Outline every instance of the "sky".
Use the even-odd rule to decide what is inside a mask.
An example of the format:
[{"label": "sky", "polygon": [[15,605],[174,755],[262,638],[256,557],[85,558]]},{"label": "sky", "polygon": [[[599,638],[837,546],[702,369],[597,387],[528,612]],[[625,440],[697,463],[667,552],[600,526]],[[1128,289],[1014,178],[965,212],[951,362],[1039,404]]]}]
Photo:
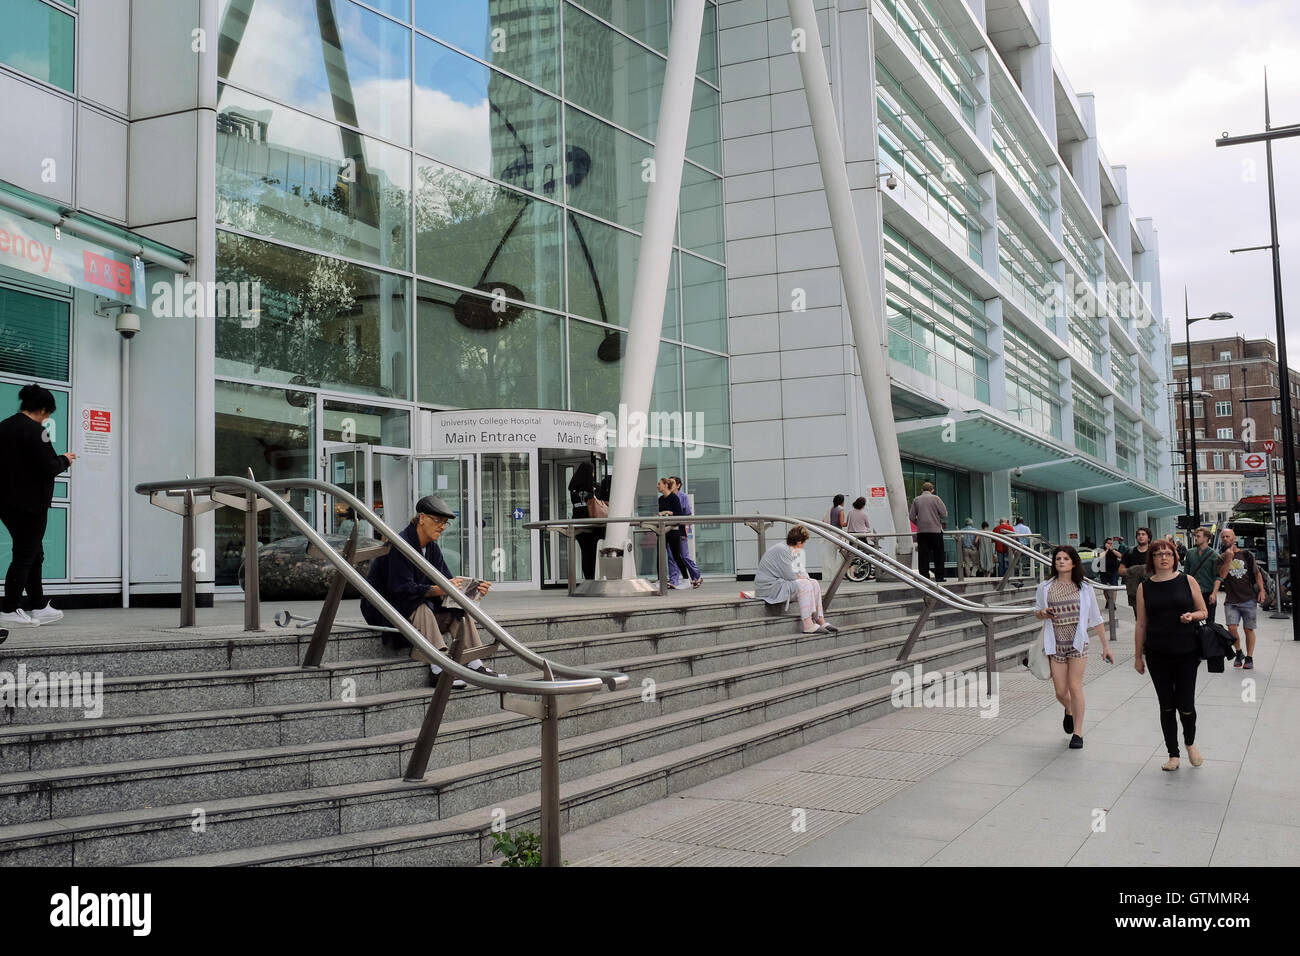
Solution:
[{"label": "sky", "polygon": [[[1300,8],[1298,0],[1050,0],[1052,41],[1058,59],[1076,93],[1095,93],[1099,144],[1112,165],[1127,165],[1130,203],[1134,218],[1153,217],[1159,236],[1163,310],[1175,341],[1183,340],[1183,292],[1186,285],[1193,318],[1224,310],[1235,315],[1233,321],[1194,323],[1192,340],[1231,335],[1277,340],[1270,251],[1229,254],[1229,249],[1270,242],[1264,144],[1215,148],[1214,138],[1263,131],[1264,72],[1267,66],[1273,127],[1300,123]],[[1300,137],[1274,142],[1273,156],[1289,366],[1300,369]]]}]

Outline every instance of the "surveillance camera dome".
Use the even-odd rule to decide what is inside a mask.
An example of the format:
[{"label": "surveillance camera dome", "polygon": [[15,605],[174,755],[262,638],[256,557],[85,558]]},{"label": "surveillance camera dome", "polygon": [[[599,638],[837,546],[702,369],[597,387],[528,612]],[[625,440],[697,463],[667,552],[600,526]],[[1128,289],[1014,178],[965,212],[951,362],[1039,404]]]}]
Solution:
[{"label": "surveillance camera dome", "polygon": [[122,311],[117,317],[115,324],[116,331],[125,339],[129,340],[135,336],[141,329],[141,322],[138,314],[128,311]]},{"label": "surveillance camera dome", "polygon": [[886,180],[886,186],[891,190],[897,189],[898,181],[895,175],[891,173]]}]

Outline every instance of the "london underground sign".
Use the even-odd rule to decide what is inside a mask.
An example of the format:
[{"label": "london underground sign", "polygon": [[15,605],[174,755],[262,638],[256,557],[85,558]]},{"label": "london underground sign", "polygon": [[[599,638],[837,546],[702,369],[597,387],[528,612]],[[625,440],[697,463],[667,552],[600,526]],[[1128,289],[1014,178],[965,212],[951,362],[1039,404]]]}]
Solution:
[{"label": "london underground sign", "polygon": [[1259,472],[1266,473],[1267,464],[1265,455],[1260,453],[1247,453],[1243,458],[1243,463],[1244,471],[1248,474],[1252,472]]}]

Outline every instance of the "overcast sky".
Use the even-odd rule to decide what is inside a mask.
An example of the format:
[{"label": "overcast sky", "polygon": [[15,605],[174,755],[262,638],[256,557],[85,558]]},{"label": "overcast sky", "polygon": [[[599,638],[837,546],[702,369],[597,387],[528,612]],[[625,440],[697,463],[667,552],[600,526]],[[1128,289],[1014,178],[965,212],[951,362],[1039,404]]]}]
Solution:
[{"label": "overcast sky", "polygon": [[[1264,144],[1217,148],[1212,141],[1226,130],[1233,135],[1263,130],[1263,69],[1268,68],[1272,126],[1300,123],[1300,3],[1295,0],[1050,0],[1052,40],[1063,69],[1077,93],[1095,93],[1099,144],[1112,165],[1127,165],[1130,201],[1134,218],[1153,216],[1159,237],[1164,312],[1176,341],[1183,338],[1183,287],[1188,287],[1192,317],[1228,310],[1236,317],[1232,322],[1193,324],[1192,339],[1235,334],[1276,339],[1270,254],[1267,250],[1229,255],[1228,249],[1270,242]],[[1289,366],[1300,369],[1300,137],[1274,143],[1274,163]]]}]

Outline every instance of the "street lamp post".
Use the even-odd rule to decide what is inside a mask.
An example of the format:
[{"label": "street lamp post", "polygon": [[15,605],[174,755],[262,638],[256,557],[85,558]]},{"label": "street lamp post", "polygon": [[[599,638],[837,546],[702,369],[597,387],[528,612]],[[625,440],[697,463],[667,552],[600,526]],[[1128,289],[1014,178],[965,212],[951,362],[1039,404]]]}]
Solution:
[{"label": "street lamp post", "polygon": [[[1268,247],[1271,251],[1272,262],[1282,419],[1281,425],[1285,479],[1285,512],[1292,581],[1300,580],[1297,568],[1297,548],[1293,547],[1294,532],[1300,517],[1296,510],[1297,489],[1296,461],[1291,414],[1290,378],[1286,342],[1272,152],[1273,140],[1300,135],[1300,123],[1276,128],[1271,126],[1267,80],[1265,73],[1264,103],[1265,127],[1263,132],[1232,137],[1225,134],[1215,141],[1216,148],[1262,141],[1265,145],[1271,240]],[[1300,614],[1292,614],[1293,640],[1300,641]]]},{"label": "street lamp post", "polygon": [[1198,526],[1201,522],[1199,487],[1197,479],[1195,422],[1193,400],[1193,375],[1194,367],[1191,359],[1190,340],[1190,325],[1199,321],[1223,321],[1233,319],[1232,313],[1216,312],[1208,316],[1190,317],[1187,290],[1185,286],[1185,343],[1187,362],[1187,410],[1190,435],[1190,451],[1192,467],[1192,489],[1193,511],[1195,516],[1194,523]]}]

